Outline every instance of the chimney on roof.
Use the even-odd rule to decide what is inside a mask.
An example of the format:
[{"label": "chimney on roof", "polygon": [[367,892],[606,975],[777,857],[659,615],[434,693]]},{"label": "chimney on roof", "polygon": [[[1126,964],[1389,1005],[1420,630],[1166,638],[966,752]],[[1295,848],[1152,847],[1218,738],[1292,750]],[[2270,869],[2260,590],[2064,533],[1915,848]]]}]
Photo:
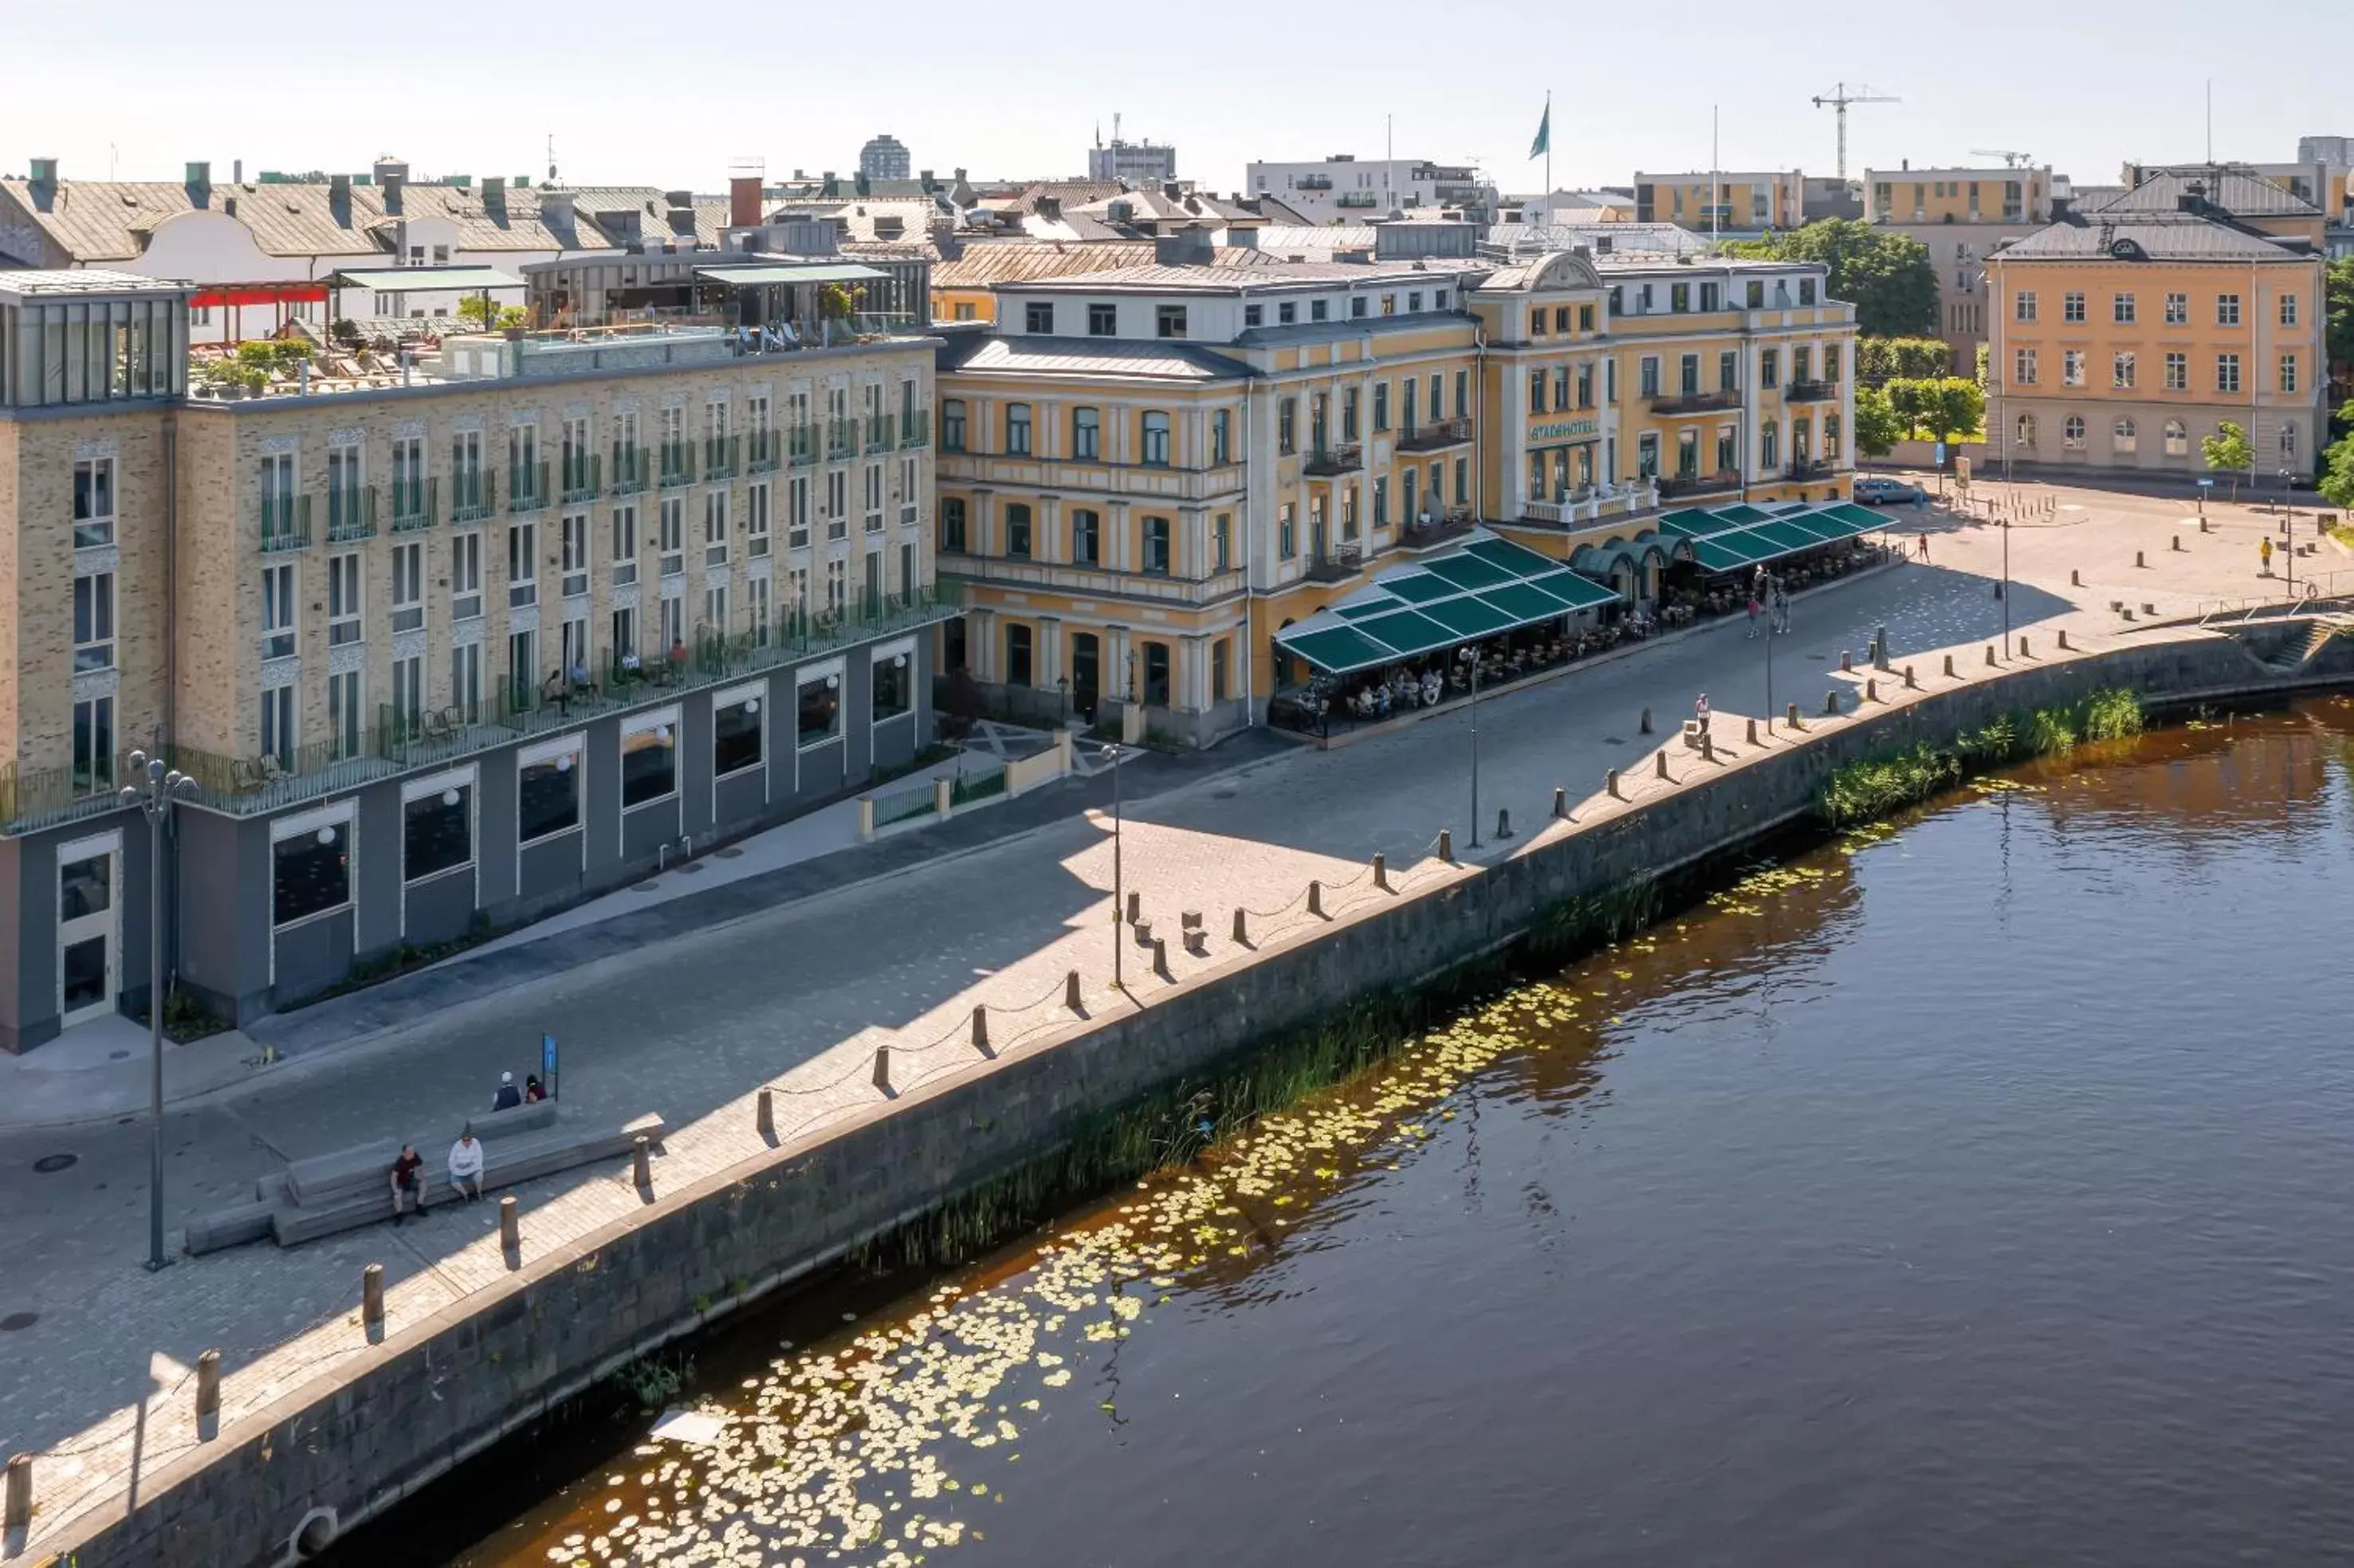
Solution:
[{"label": "chimney on roof", "polygon": [[1161,186],[1161,194],[1168,200],[1174,202],[1182,200],[1182,187],[1178,182],[1172,180],[1164,182]]},{"label": "chimney on roof", "polygon": [[695,233],[696,227],[692,191],[677,190],[665,193],[668,226],[673,235],[691,237]]},{"label": "chimney on roof", "polygon": [[352,185],[349,174],[332,174],[329,179],[331,210],[347,215],[350,203]]},{"label": "chimney on roof", "polygon": [[233,173],[233,183],[243,184],[242,168],[242,159],[233,160],[232,167]]},{"label": "chimney on roof", "polygon": [[820,194],[823,198],[838,198],[841,193],[837,177],[833,171],[826,171],[822,173]]},{"label": "chimney on roof", "polygon": [[405,162],[388,159],[379,159],[371,166],[375,181],[381,190],[383,209],[387,215],[399,216],[403,210],[403,193],[408,175],[408,168]]},{"label": "chimney on roof", "polygon": [[734,174],[729,178],[729,226],[737,228],[758,227],[762,223],[763,175],[757,174]]},{"label": "chimney on roof", "polygon": [[1173,234],[1155,237],[1155,261],[1161,266],[1192,266],[1209,265],[1214,260],[1210,230],[1201,226],[1190,226]]},{"label": "chimney on roof", "polygon": [[186,164],[184,179],[185,188],[192,206],[201,207],[208,205],[211,185],[209,162],[192,161]]},{"label": "chimney on roof", "polygon": [[1058,221],[1062,217],[1060,197],[1041,196],[1036,202],[1036,215],[1042,218],[1051,221]]},{"label": "chimney on roof", "polygon": [[574,217],[574,195],[573,191],[544,186],[539,189],[539,204],[542,225],[550,227],[571,224]]},{"label": "chimney on roof", "polygon": [[36,187],[54,187],[58,180],[58,159],[37,157],[30,160],[30,184]]},{"label": "chimney on roof", "polygon": [[497,217],[504,217],[506,210],[506,185],[504,176],[484,176],[482,187],[482,199],[485,212]]},{"label": "chimney on roof", "polygon": [[918,178],[921,191],[928,196],[931,194],[938,188],[932,170],[926,169],[919,171]]},{"label": "chimney on roof", "polygon": [[854,188],[856,195],[862,197],[872,195],[872,185],[866,171],[862,167],[854,175]]}]

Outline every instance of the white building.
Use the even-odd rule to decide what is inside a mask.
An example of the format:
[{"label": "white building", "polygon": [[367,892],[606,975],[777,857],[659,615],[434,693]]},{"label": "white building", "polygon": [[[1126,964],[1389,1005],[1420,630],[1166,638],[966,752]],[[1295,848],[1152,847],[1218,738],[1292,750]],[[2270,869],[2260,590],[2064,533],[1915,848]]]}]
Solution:
[{"label": "white building", "polygon": [[1351,154],[1338,154],[1315,162],[1253,162],[1247,166],[1248,196],[1274,197],[1314,223],[1362,222],[1388,213],[1426,207],[1465,207],[1483,217],[1494,211],[1499,193],[1471,167],[1409,159],[1360,160]]},{"label": "white building", "polygon": [[1176,151],[1173,144],[1127,141],[1117,136],[1108,144],[1099,141],[1087,151],[1088,178],[1092,181],[1117,181],[1138,185],[1157,185],[1176,178]]}]

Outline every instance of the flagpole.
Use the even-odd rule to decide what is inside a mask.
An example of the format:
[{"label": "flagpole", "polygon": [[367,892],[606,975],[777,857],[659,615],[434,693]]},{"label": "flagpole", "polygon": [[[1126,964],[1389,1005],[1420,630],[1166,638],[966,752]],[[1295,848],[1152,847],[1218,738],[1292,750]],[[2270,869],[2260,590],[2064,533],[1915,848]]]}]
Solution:
[{"label": "flagpole", "polygon": [[1544,115],[1544,123],[1546,130],[1545,192],[1548,202],[1553,187],[1551,172],[1550,110],[1551,91],[1548,88]]}]

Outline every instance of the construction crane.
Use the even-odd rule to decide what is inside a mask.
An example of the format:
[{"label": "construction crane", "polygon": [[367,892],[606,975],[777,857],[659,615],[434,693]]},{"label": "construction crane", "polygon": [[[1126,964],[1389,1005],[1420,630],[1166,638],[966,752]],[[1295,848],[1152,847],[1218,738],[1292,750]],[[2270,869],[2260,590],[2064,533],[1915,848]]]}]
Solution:
[{"label": "construction crane", "polygon": [[1970,155],[2001,159],[2005,167],[2013,169],[2028,167],[2031,165],[2031,154],[2026,151],[2004,150],[1973,149]]},{"label": "construction crane", "polygon": [[1848,108],[1853,104],[1900,102],[1901,99],[1893,96],[1871,94],[1868,88],[1860,88],[1854,94],[1849,91],[1845,83],[1840,81],[1830,95],[1818,95],[1811,101],[1815,107],[1834,107],[1837,114],[1837,175],[1843,183],[1846,173],[1847,122]]}]

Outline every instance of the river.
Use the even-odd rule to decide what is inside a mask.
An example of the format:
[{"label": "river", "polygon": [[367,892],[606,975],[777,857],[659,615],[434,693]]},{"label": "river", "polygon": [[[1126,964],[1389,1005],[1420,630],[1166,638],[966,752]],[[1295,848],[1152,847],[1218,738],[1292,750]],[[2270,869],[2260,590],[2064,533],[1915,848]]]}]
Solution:
[{"label": "river", "polygon": [[2354,1554],[2354,1233],[2346,1204],[2354,1161],[2354,701],[2182,727],[1984,781],[1913,817],[1764,868],[1636,940],[1481,1003],[1378,1071],[968,1269],[790,1302],[704,1351],[684,1403],[720,1414],[715,1446],[649,1441],[644,1420],[569,1439],[535,1464],[507,1450],[373,1528],[408,1542],[402,1560],[488,1568],[557,1563],[1084,1565],[1583,1563],[2317,1563]]}]

